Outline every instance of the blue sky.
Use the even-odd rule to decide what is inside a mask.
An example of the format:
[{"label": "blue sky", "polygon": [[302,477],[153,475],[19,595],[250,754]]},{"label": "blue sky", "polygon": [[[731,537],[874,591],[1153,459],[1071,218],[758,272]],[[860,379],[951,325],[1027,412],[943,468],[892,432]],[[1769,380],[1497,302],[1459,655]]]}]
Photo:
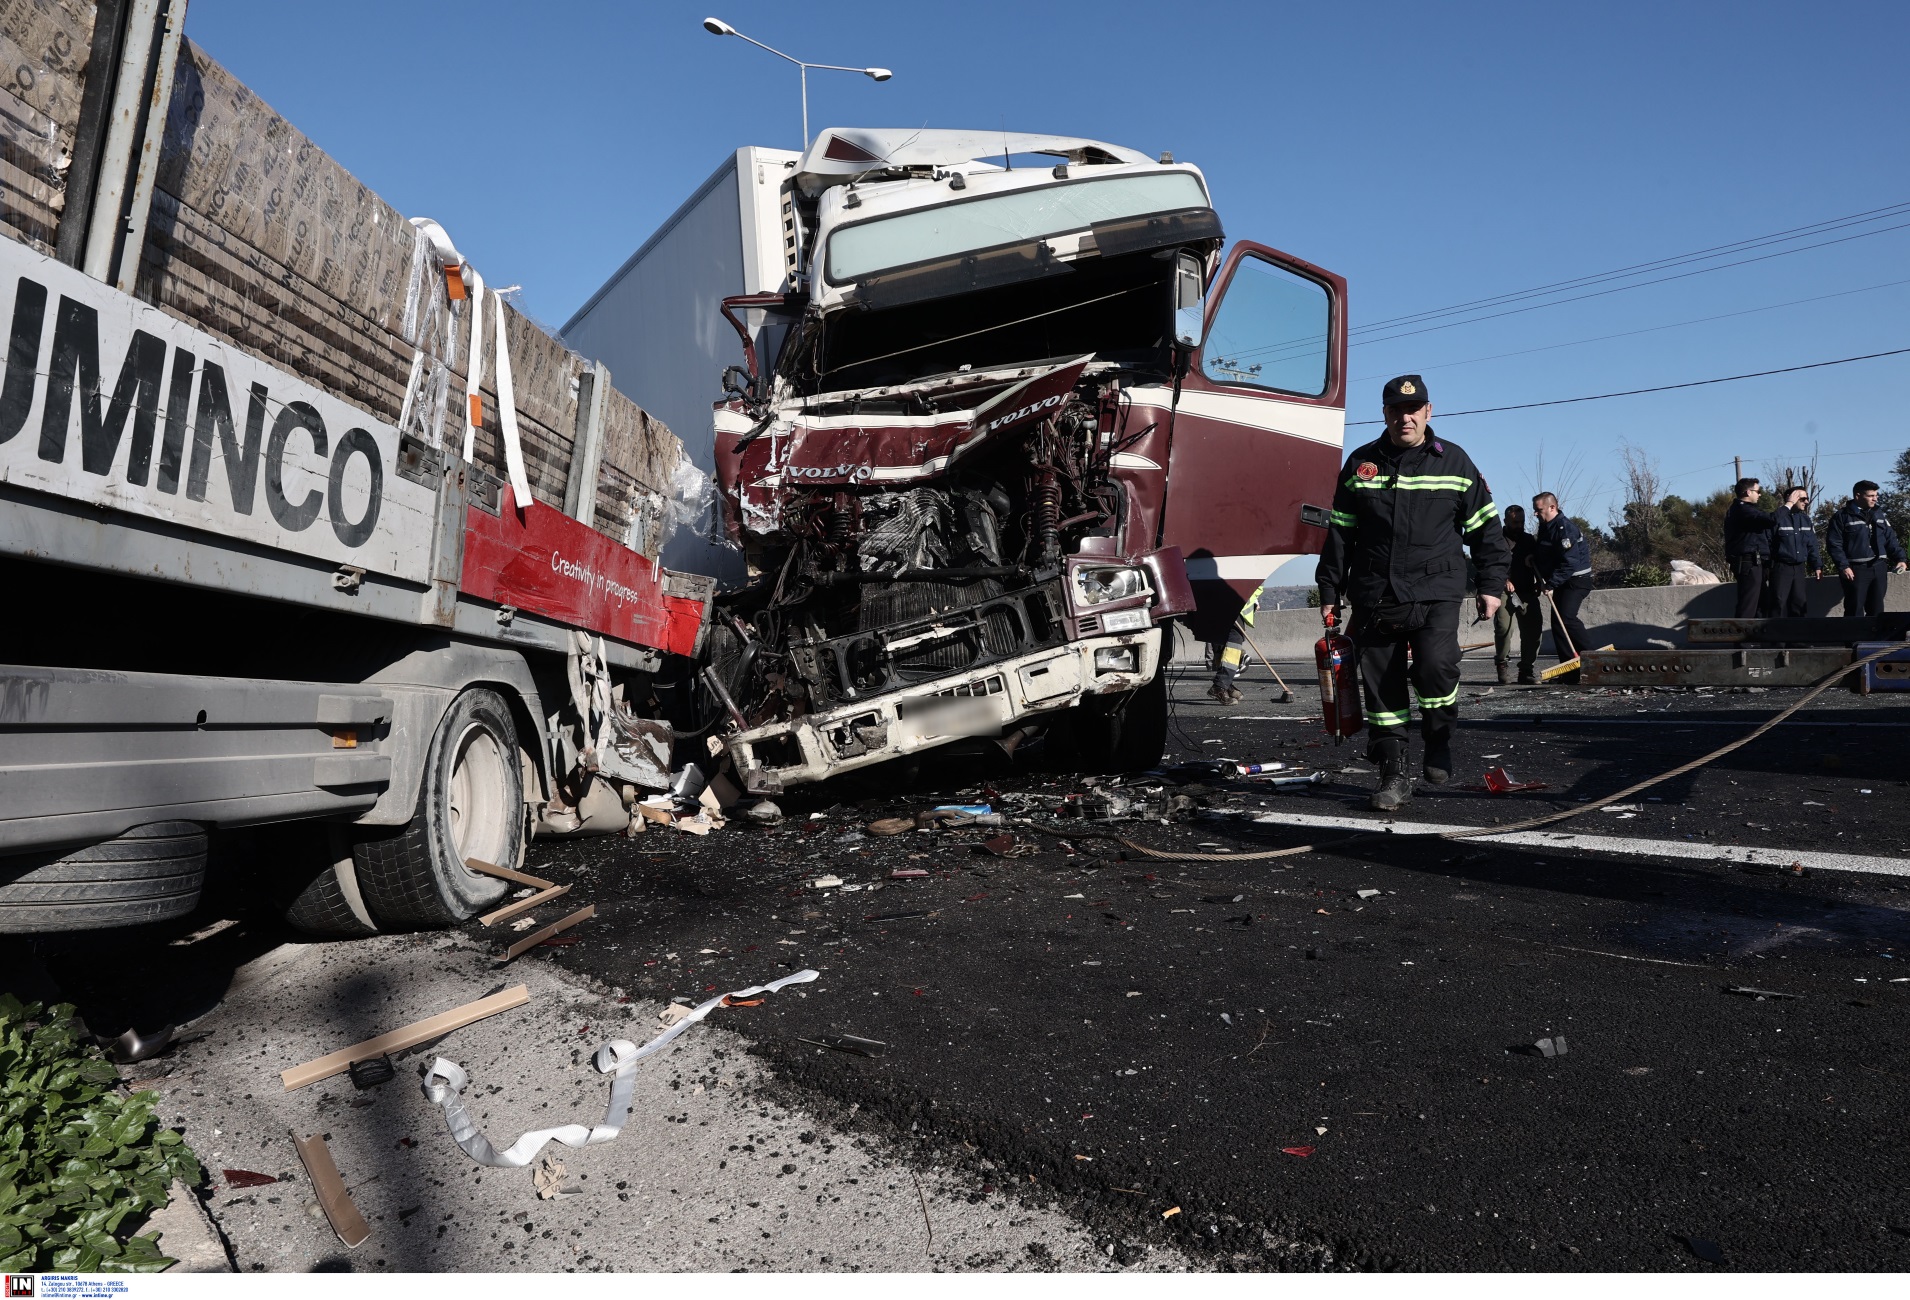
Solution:
[{"label": "blue sky", "polygon": [[[1001,128],[1092,136],[1195,162],[1206,171],[1229,235],[1270,243],[1348,277],[1354,331],[1383,320],[1647,262],[1910,201],[1910,156],[1902,62],[1910,43],[1910,5],[1711,3],[1567,5],[999,3],[791,5],[739,0],[633,4],[358,3],[260,5],[254,0],[191,0],[187,33],[402,212],[439,218],[492,284],[523,283],[528,311],[559,325],[736,145],[797,146],[801,129],[795,68],[699,26],[707,11],[802,59],[895,69],[886,85],[838,72],[811,76],[811,124]],[[1741,373],[1910,346],[1908,228],[1634,290],[1353,348],[1351,419],[1373,418],[1385,377],[1418,370],[1445,412],[1509,405]],[[1623,439],[1650,450],[1675,491],[1698,496],[1727,484],[1734,453],[1751,469],[1821,451],[1824,478],[1841,492],[1860,474],[1880,478],[1910,439],[1902,418],[1910,355],[1708,388],[1434,423],[1475,455],[1503,504],[1535,491],[1538,456],[1570,511],[1602,524],[1615,500],[1614,454]],[[1909,214],[1817,237],[1830,240],[1910,221]]]}]

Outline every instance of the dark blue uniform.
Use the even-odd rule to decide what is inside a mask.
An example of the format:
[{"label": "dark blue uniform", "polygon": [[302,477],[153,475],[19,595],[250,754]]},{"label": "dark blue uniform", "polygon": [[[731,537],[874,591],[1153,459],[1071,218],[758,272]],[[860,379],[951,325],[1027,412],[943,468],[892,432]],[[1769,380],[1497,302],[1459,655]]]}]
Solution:
[{"label": "dark blue uniform", "polygon": [[1807,510],[1780,506],[1774,517],[1775,525],[1771,534],[1771,564],[1772,615],[1780,617],[1805,617],[1809,608],[1807,579],[1824,567],[1817,537]]},{"label": "dark blue uniform", "polygon": [[1757,617],[1761,611],[1767,570],[1770,560],[1775,516],[1740,498],[1731,505],[1724,520],[1725,552],[1737,584],[1736,616],[1740,618]]},{"label": "dark blue uniform", "polygon": [[1844,590],[1844,615],[1850,617],[1883,613],[1887,578],[1891,566],[1905,561],[1904,547],[1879,507],[1866,508],[1853,499],[1834,515],[1826,529],[1825,544],[1834,566],[1840,571],[1851,569],[1853,577],[1842,578]]},{"label": "dark blue uniform", "polygon": [[1560,662],[1566,662],[1589,647],[1587,630],[1577,614],[1592,587],[1589,545],[1579,527],[1562,511],[1550,520],[1541,520],[1537,527],[1534,562],[1542,582],[1550,591],[1554,609],[1553,630],[1555,654]]}]

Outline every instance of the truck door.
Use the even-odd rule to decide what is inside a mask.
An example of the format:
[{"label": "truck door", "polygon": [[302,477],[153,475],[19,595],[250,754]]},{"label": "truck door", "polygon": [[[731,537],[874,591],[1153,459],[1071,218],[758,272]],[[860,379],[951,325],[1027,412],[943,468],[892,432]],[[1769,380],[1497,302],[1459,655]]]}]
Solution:
[{"label": "truck door", "polygon": [[[1328,506],[1342,455],[1345,415],[1346,283],[1337,275],[1260,244],[1240,242],[1231,249],[1208,297],[1202,341],[1191,359],[1177,406],[1165,423],[1172,427],[1159,541],[1182,549],[1202,608],[1195,631],[1208,636],[1231,620],[1240,603],[1274,568],[1297,556],[1321,551],[1325,531],[1303,523],[1301,505]],[[1155,395],[1166,406],[1171,394]]]}]

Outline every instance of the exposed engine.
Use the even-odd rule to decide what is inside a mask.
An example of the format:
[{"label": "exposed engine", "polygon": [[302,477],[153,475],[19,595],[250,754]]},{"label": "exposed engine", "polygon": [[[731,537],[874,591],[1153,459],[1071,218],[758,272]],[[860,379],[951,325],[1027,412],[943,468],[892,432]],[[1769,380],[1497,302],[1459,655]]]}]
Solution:
[{"label": "exposed engine", "polygon": [[[950,453],[884,465],[879,454],[825,469],[836,481],[811,487],[800,444],[825,429],[764,434],[760,470],[738,489],[743,516],[760,525],[743,532],[757,580],[730,598],[714,669],[749,726],[796,717],[1061,643],[1070,636],[1063,562],[1086,536],[1116,537],[1124,520],[1121,486],[1106,473],[1115,399],[1113,379],[1082,378],[1086,357],[1069,366],[1017,372],[1006,382],[963,376],[957,392],[939,392],[931,381],[897,403],[857,402],[852,412],[815,406],[803,415],[824,428],[850,413],[866,450],[893,428],[921,435],[919,416],[953,405],[944,426]],[[834,459],[858,439],[831,428]]]}]

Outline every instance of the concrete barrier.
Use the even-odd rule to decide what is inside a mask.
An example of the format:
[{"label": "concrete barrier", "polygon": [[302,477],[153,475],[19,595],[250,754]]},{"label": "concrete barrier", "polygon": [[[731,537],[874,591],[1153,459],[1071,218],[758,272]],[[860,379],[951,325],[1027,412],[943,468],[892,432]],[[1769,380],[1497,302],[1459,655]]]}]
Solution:
[{"label": "concrete barrier", "polygon": [[[1593,647],[1613,645],[1621,649],[1681,648],[1687,644],[1682,627],[1690,618],[1729,618],[1735,614],[1736,583],[1688,587],[1613,588],[1594,591],[1583,604],[1580,615],[1590,633]],[[1311,660],[1313,643],[1322,635],[1318,609],[1262,611],[1251,633],[1261,652],[1274,660]],[[1833,577],[1809,583],[1809,614],[1818,617],[1838,615],[1842,608],[1842,584]],[[1885,605],[1892,612],[1910,610],[1910,574],[1892,574]],[[1470,601],[1462,615],[1460,635],[1462,646],[1491,641],[1493,634],[1489,624],[1471,624]],[[1208,649],[1181,631],[1175,646],[1176,663],[1205,662]],[[1549,629],[1543,659],[1552,658]]]}]

